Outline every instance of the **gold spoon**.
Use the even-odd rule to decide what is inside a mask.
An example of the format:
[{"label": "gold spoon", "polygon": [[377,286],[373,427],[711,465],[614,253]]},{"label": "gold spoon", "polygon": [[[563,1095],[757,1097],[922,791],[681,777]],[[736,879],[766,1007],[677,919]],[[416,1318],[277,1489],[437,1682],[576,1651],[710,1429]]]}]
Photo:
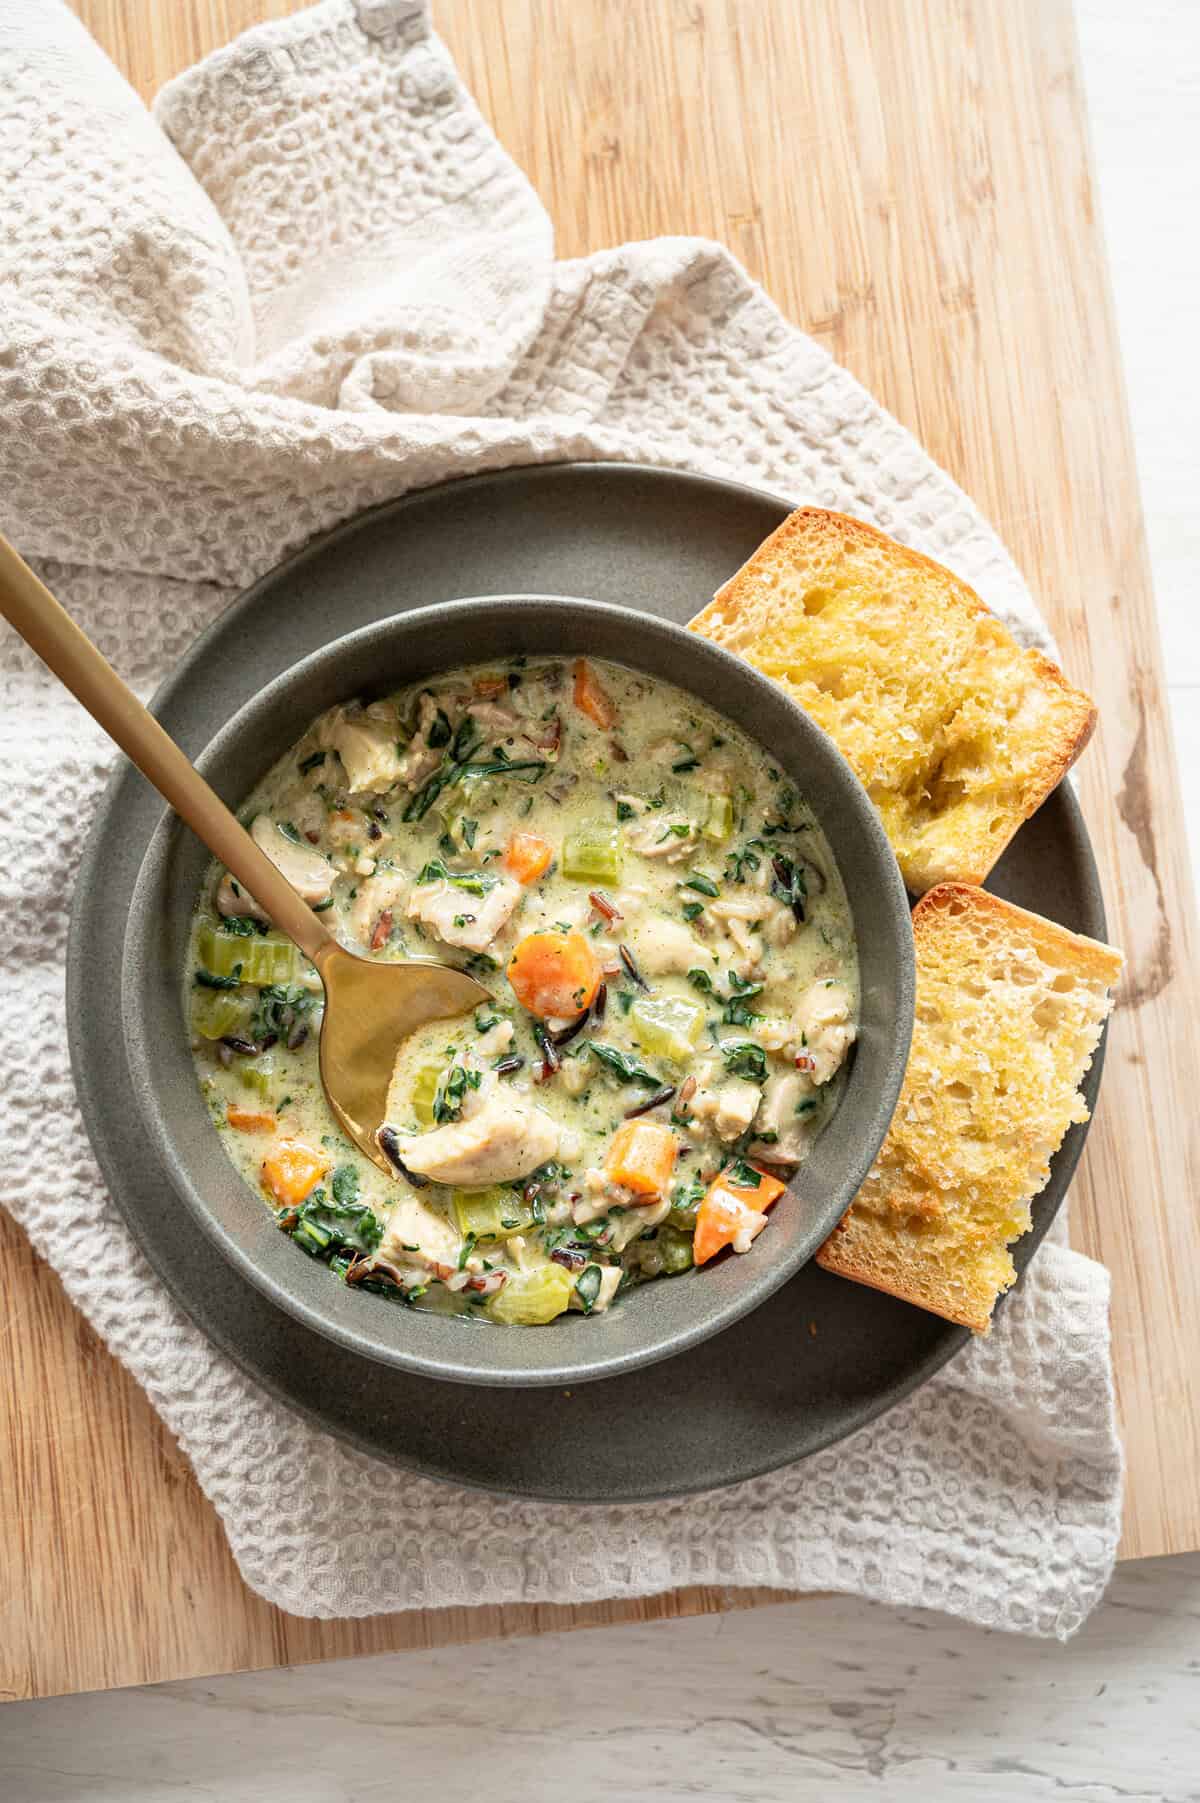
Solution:
[{"label": "gold spoon", "polygon": [[364,1154],[392,1176],[396,1173],[374,1138],[383,1121],[387,1093],[399,1043],[425,1023],[462,1014],[490,998],[487,989],[466,973],[435,962],[377,962],[353,955],[336,940],[150,714],[5,539],[0,536],[0,612],[236,879],[271,916],[273,923],[314,963],[325,989],[325,1007],[319,1045],[320,1074],[328,1102],[346,1133]]}]

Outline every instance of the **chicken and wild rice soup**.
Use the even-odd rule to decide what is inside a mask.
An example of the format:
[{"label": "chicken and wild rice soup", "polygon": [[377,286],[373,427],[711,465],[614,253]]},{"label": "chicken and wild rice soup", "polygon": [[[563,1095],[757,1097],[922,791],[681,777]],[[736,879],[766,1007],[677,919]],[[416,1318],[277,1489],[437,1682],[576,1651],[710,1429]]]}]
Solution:
[{"label": "chicken and wild rice soup", "polygon": [[405,1303],[513,1325],[544,1324],[568,1310],[603,1312],[626,1287],[750,1249],[787,1180],[831,1115],[857,1025],[858,971],[850,908],[828,846],[802,796],[765,751],[715,712],[668,684],[613,664],[532,658],[462,669],[371,703],[339,706],[320,717],[259,784],[242,814],[257,842],[346,947],[380,960],[433,958],[468,968],[494,997],[470,1015],[425,1027],[400,1047],[379,1142],[396,1175],[390,1180],[343,1136],[323,1096],[316,1053],[323,993],[315,971],[225,870],[213,866],[202,889],[190,944],[187,1003],[199,1081],[231,1160],[298,1246],[347,1282]]}]

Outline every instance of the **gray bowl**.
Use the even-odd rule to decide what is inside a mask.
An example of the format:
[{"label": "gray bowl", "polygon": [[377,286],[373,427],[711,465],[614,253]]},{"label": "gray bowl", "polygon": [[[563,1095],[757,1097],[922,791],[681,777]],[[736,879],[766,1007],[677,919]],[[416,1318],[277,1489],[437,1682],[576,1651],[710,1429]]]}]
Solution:
[{"label": "gray bowl", "polygon": [[895,859],[873,806],[833,742],[771,682],[727,652],[675,625],[622,608],[562,597],[515,596],[453,602],[397,617],[338,639],[276,679],[229,720],[196,763],[226,803],[236,808],[314,716],[350,696],[379,694],[463,664],[526,654],[567,655],[585,652],[672,682],[715,707],[766,747],[809,800],[828,839],[846,885],[858,941],[862,995],[859,1039],[838,1110],[772,1212],[771,1225],[746,1255],[636,1289],[601,1316],[571,1315],[537,1329],[515,1329],[406,1309],[374,1295],[348,1289],[294,1246],[231,1166],[198,1089],[182,1007],[182,974],[190,917],[209,854],[173,814],[167,811],[154,833],[135,888],[123,947],[123,1022],[134,1088],[144,1125],[177,1191],[217,1250],[276,1303],[313,1331],[381,1363],[436,1379],[488,1385],[568,1385],[616,1375],[684,1351],[735,1321],[769,1296],[810,1258],[855,1194],[886,1133],[905,1069],[913,1016],[914,966],[909,906]]}]

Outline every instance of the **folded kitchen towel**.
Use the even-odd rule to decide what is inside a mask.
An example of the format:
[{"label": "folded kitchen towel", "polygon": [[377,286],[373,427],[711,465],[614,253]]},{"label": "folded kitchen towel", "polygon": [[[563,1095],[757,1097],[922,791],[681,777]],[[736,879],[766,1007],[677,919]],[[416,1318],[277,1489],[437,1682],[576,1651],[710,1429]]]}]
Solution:
[{"label": "folded kitchen towel", "polygon": [[[150,115],[58,0],[0,0],[0,522],[130,682],[148,695],[198,631],[241,589],[312,535],[375,503],[457,475],[575,457],[636,460],[729,477],[862,516],[955,568],[1026,641],[1048,643],[1028,593],[992,529],[906,432],[816,344],[790,325],[720,246],[690,239],[660,239],[556,263],[547,214],[481,119],[417,0],[336,0],[250,33],[167,86]],[[176,1308],[132,1241],[89,1155],[67,1066],[62,966],[74,854],[113,758],[110,745],[9,634],[3,644],[0,942],[4,960],[1,1198],[178,1437],[222,1519],[246,1581],[287,1611],[330,1617],[404,1606],[603,1599],[696,1583],[837,1588],[1037,1634],[1070,1634],[1102,1593],[1116,1550],[1122,1481],[1107,1342],[1107,1274],[1059,1241],[1044,1246],[987,1343],[973,1344],[904,1404],[824,1455],[707,1498],[631,1507],[575,1507],[481,1497],[412,1477],[324,1435],[254,1386]]]}]

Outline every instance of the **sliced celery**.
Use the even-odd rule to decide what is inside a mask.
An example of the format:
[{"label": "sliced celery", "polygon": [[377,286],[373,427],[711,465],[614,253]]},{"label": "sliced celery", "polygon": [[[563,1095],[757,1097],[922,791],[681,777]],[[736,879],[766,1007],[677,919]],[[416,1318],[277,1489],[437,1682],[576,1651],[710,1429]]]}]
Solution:
[{"label": "sliced celery", "polygon": [[656,1242],[662,1261],[663,1271],[669,1275],[678,1274],[692,1267],[694,1262],[692,1233],[682,1231],[665,1223],[659,1229]]},{"label": "sliced celery", "polygon": [[632,1029],[641,1047],[648,1055],[663,1057],[677,1063],[687,1062],[692,1056],[701,1034],[705,1018],[703,1005],[678,996],[652,996],[641,997],[634,1003],[630,1016]]},{"label": "sliced celery", "polygon": [[300,956],[291,942],[275,933],[242,942],[246,949],[241,980],[256,985],[287,985],[296,982],[301,970]]},{"label": "sliced celery", "polygon": [[477,1240],[501,1238],[529,1227],[533,1220],[532,1211],[512,1189],[498,1187],[485,1190],[455,1189],[452,1194],[453,1214],[462,1235],[473,1234]]},{"label": "sliced celery", "polygon": [[253,1062],[245,1061],[240,1064],[239,1073],[241,1085],[264,1099],[268,1099],[274,1088],[276,1074],[272,1059],[268,1058]]},{"label": "sliced celery", "polygon": [[414,1116],[422,1126],[432,1126],[434,1119],[434,1101],[443,1066],[427,1065],[419,1068],[413,1082],[411,1097]]},{"label": "sliced celery", "polygon": [[250,998],[229,990],[197,990],[193,995],[191,1017],[193,1028],[203,1038],[215,1041],[230,1035],[241,1035],[247,1029],[253,1010],[253,1003]]},{"label": "sliced celery", "polygon": [[219,976],[230,976],[238,973],[239,965],[241,981],[255,985],[290,984],[297,980],[301,967],[300,956],[290,941],[275,933],[250,937],[231,934],[206,925],[197,934],[197,947],[201,961],[208,970]]},{"label": "sliced celery", "polygon": [[530,1271],[517,1271],[510,1274],[506,1283],[488,1302],[487,1310],[493,1320],[510,1325],[532,1325],[549,1323],[568,1308],[575,1281],[570,1273],[560,1265],[550,1263]]},{"label": "sliced celery", "polygon": [[733,830],[733,806],[731,798],[727,795],[713,794],[708,797],[708,808],[707,817],[702,828],[702,835],[711,841],[723,842],[729,839]]},{"label": "sliced celery", "polygon": [[578,832],[568,835],[563,842],[561,866],[563,875],[570,880],[613,883],[620,880],[621,866],[619,832],[616,825],[605,822],[591,822],[584,825]]},{"label": "sliced celery", "polygon": [[224,933],[209,925],[205,925],[200,928],[197,938],[197,949],[201,961],[208,970],[219,976],[232,976],[238,965],[244,965],[249,942],[247,938]]}]

